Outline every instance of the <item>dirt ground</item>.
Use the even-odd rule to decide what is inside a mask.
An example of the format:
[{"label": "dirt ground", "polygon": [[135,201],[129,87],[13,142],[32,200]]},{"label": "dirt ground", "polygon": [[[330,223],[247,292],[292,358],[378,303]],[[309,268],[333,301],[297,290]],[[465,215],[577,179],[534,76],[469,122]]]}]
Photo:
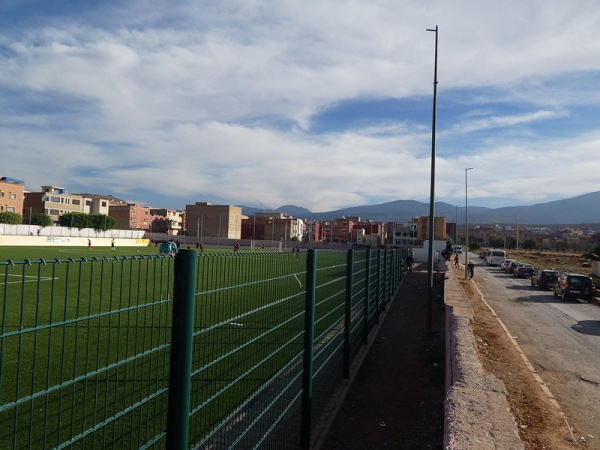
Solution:
[{"label": "dirt ground", "polygon": [[527,450],[534,449],[553,449],[557,450],[588,447],[573,443],[572,435],[560,410],[556,408],[536,381],[504,330],[488,308],[481,300],[471,281],[460,279],[474,312],[473,330],[480,359],[485,370],[500,379],[506,386],[509,404],[521,438]]},{"label": "dirt ground", "polygon": [[417,270],[407,277],[399,295],[390,306],[376,338],[371,347],[321,449],[365,450],[372,449],[441,449],[443,442],[444,361],[445,346],[443,292],[435,289],[431,312],[431,335],[428,334],[428,302],[429,296],[427,272]]},{"label": "dirt ground", "polygon": [[[443,292],[436,290],[431,310],[431,336],[428,332],[428,282],[426,270],[417,271],[409,276],[397,299],[392,303],[380,330],[321,448],[326,449],[442,449],[443,443],[444,355],[444,321]],[[573,424],[569,424],[537,383],[518,352],[499,323],[479,297],[471,282],[461,281],[474,311],[474,333],[479,354],[484,368],[503,381],[507,388],[509,404],[526,450],[550,449],[554,450],[591,448],[580,436]],[[588,273],[587,262],[578,255],[558,254],[546,252],[511,252],[510,257],[532,263],[537,267]],[[460,268],[457,278],[462,279]]]},{"label": "dirt ground", "polygon": [[[467,282],[458,274],[474,312],[474,332],[479,355],[485,369],[503,381],[507,389],[512,413],[516,421],[520,436],[527,449],[586,449],[591,448],[578,431],[575,423],[564,417],[559,409],[553,407],[547,396],[536,382],[504,330],[480,298],[471,281]],[[591,274],[590,261],[577,254],[533,251],[511,251],[509,257],[517,260],[531,263],[537,268],[552,268],[561,271]]]}]

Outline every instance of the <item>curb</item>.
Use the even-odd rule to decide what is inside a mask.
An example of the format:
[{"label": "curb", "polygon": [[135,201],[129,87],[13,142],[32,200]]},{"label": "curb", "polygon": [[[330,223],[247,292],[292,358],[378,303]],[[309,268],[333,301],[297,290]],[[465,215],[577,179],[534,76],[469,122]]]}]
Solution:
[{"label": "curb", "polygon": [[463,288],[453,271],[448,270],[445,286],[446,320],[446,396],[444,408],[444,449],[448,450],[472,448],[491,450],[501,448],[524,449],[524,445],[519,436],[516,423],[510,411],[506,389],[502,381],[496,377],[485,372],[478,357],[472,328],[473,312]]}]

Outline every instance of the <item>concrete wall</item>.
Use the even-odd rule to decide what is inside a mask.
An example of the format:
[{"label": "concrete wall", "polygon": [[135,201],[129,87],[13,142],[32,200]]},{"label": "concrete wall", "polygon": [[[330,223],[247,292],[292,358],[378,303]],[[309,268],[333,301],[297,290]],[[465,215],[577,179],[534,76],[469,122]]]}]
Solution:
[{"label": "concrete wall", "polygon": [[446,325],[446,386],[444,440],[444,450],[479,449],[525,449],[519,437],[516,424],[510,410],[505,387],[501,380],[485,372],[478,357],[472,327],[473,313],[467,300],[467,296],[453,271],[448,270],[445,283]]},{"label": "concrete wall", "polygon": [[[87,247],[88,243],[88,237],[36,236],[20,236],[0,235],[0,246],[70,246]],[[144,247],[149,245],[150,241],[147,239],[137,239],[115,238],[115,245],[125,247],[137,246]],[[96,237],[90,237],[93,247],[110,247],[112,238]]]},{"label": "concrete wall", "polygon": [[[412,249],[415,260],[415,262],[422,263],[428,263],[429,241],[425,240],[422,247],[415,247]],[[434,240],[434,259],[435,257],[435,252],[442,252],[446,247],[446,240]]]}]

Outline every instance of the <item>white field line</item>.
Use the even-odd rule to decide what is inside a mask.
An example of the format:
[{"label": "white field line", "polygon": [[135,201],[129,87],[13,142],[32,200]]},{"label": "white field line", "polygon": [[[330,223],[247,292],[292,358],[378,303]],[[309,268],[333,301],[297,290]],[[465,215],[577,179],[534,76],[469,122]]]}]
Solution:
[{"label": "white field line", "polygon": [[[60,278],[46,277],[40,277],[32,275],[28,276],[24,276],[15,274],[9,274],[8,277],[18,277],[18,280],[14,281],[6,281],[2,284],[9,284],[24,283],[35,282],[36,280],[43,281],[48,281],[57,280]],[[0,280],[7,275],[0,273]]]}]

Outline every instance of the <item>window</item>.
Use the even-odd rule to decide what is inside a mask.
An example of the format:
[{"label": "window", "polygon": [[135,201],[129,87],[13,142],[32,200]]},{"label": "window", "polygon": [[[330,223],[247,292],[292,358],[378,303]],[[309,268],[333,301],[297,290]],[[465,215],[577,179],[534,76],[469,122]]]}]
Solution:
[{"label": "window", "polygon": [[5,193],[4,191],[0,191],[0,197],[3,198],[5,197]]},{"label": "window", "polygon": [[15,207],[9,206],[7,208],[8,213],[9,212],[16,212]]},{"label": "window", "polygon": [[82,202],[78,199],[72,199],[72,202],[70,202],[74,205],[80,205],[81,203]]},{"label": "window", "polygon": [[49,199],[50,202],[60,203],[60,197],[54,196],[50,196]]},{"label": "window", "polygon": [[15,199],[17,198],[16,193],[10,193],[9,196],[9,198],[14,200]]}]

